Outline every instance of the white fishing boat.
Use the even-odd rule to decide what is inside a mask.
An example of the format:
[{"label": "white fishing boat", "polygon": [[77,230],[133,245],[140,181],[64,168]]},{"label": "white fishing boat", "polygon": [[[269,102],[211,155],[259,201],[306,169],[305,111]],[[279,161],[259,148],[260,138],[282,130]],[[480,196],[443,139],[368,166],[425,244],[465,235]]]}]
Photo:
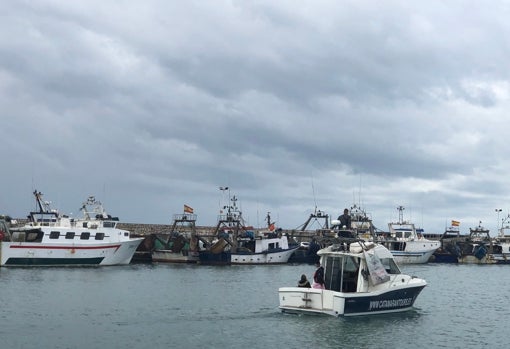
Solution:
[{"label": "white fishing boat", "polygon": [[502,219],[501,224],[498,230],[498,234],[494,240],[494,245],[498,246],[497,251],[499,255],[498,260],[503,264],[510,263],[510,215]]},{"label": "white fishing boat", "polygon": [[0,247],[0,266],[7,266],[79,266],[116,265],[129,264],[142,238],[130,239],[130,232],[117,228],[118,218],[108,215],[100,202],[91,195],[82,207],[83,217],[76,220],[51,209],[49,202],[43,202],[41,192],[33,191],[40,211],[30,212],[28,223],[22,227],[10,229],[6,227]]},{"label": "white fishing boat", "polygon": [[383,236],[379,235],[377,241],[387,247],[394,256],[397,263],[402,264],[422,264],[428,262],[435,251],[441,247],[441,242],[437,240],[432,240],[426,239],[423,235],[418,233],[414,223],[403,220],[403,213],[404,207],[400,206],[396,208],[399,210],[399,221],[395,223],[388,223],[389,230],[389,234]]},{"label": "white fishing boat", "polygon": [[272,223],[268,212],[268,225],[267,229],[259,230],[246,226],[242,213],[237,206],[237,199],[234,195],[230,200],[232,204],[224,207],[227,209],[226,214],[218,216],[218,223],[213,234],[213,240],[208,243],[208,248],[199,250],[200,264],[229,265],[234,264],[241,265],[264,264],[282,264],[287,263],[294,251],[298,249],[299,245],[290,246],[288,237],[282,233],[281,229],[275,229],[274,222]]},{"label": "white fishing boat", "polygon": [[423,279],[401,273],[391,253],[382,245],[355,239],[351,239],[347,242],[333,245],[318,251],[324,271],[325,289],[294,287],[279,287],[279,308],[284,312],[292,313],[323,314],[335,316],[350,316],[399,312],[408,310],[412,308],[418,295],[427,284]]},{"label": "white fishing boat", "polygon": [[283,264],[288,262],[290,257],[299,246],[298,245],[290,246],[289,245],[287,236],[282,234],[281,230],[279,231],[257,231],[259,232],[248,231],[236,240],[237,244],[235,251],[231,251],[231,264]]}]

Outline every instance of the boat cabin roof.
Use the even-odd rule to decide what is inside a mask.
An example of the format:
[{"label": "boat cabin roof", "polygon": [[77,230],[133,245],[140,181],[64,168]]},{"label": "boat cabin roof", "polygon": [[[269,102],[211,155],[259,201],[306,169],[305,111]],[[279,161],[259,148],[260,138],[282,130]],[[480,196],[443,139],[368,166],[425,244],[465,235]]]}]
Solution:
[{"label": "boat cabin roof", "polygon": [[348,256],[365,259],[363,252],[372,250],[380,258],[388,258],[393,259],[393,256],[389,250],[385,247],[379,244],[367,243],[354,242],[349,245],[348,250],[346,244],[335,244],[325,248],[318,251],[317,254],[322,257],[322,256],[341,257]]}]

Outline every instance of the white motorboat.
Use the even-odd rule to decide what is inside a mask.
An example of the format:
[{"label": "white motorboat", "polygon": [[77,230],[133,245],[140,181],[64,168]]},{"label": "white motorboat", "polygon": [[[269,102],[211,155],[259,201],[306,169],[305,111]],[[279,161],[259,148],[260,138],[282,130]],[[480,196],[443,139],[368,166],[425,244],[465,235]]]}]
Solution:
[{"label": "white motorboat", "polygon": [[39,208],[38,212],[30,212],[28,223],[22,227],[14,228],[4,227],[5,231],[0,245],[0,266],[7,266],[65,266],[116,265],[129,264],[142,238],[130,238],[130,232],[117,228],[118,218],[108,215],[99,201],[91,195],[81,208],[85,217],[79,219],[75,219],[59,214],[57,210],[52,210],[49,203],[42,200],[42,193],[35,191],[34,194]]},{"label": "white motorboat", "polygon": [[317,252],[321,258],[321,264],[324,268],[325,289],[294,287],[279,287],[279,307],[283,312],[294,313],[321,314],[336,316],[350,316],[399,312],[408,310],[412,308],[419,294],[427,284],[423,279],[401,273],[391,253],[382,245],[355,239],[350,239],[350,241],[330,246]]},{"label": "white motorboat", "polygon": [[399,221],[395,223],[388,223],[389,235],[379,237],[377,241],[387,247],[394,256],[397,263],[402,264],[420,264],[427,263],[436,250],[441,247],[441,242],[437,240],[430,240],[423,237],[423,234],[418,234],[417,230],[414,224],[403,220],[403,207],[399,206],[397,209],[399,210]]}]

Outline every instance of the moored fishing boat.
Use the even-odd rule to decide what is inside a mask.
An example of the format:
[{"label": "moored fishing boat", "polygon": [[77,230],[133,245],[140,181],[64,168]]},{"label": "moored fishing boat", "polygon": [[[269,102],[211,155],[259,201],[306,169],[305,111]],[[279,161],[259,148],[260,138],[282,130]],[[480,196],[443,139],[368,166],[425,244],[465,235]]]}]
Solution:
[{"label": "moored fishing boat", "polygon": [[190,206],[184,205],[184,214],[176,214],[173,218],[173,223],[167,239],[163,239],[159,234],[154,234],[151,237],[154,241],[155,248],[152,252],[152,262],[177,263],[195,263],[199,262],[199,240],[197,236],[195,223],[197,217]]},{"label": "moored fishing boat", "polygon": [[200,264],[214,264],[218,265],[233,264],[280,264],[287,263],[291,255],[300,246],[296,245],[290,246],[287,235],[282,234],[281,229],[275,229],[275,223],[271,222],[269,213],[267,217],[268,221],[268,225],[267,229],[261,230],[257,230],[252,227],[247,227],[243,218],[242,213],[237,206],[237,199],[235,196],[231,199],[231,205],[227,206],[227,214],[218,216],[218,222],[214,234],[214,239],[208,245],[207,249],[199,251]]},{"label": "moored fishing boat", "polygon": [[490,230],[482,226],[482,221],[476,228],[470,228],[469,235],[461,234],[458,227],[460,223],[456,221],[452,221],[452,226],[446,230],[441,239],[442,246],[433,254],[434,262],[443,263],[478,264],[510,264],[510,234],[508,234],[510,227],[509,217],[502,220],[496,237],[491,237]]},{"label": "moored fishing boat", "polygon": [[474,228],[470,228],[470,234],[465,240],[456,242],[460,253],[458,259],[458,263],[463,264],[510,264],[510,245],[509,238],[505,233],[506,227],[503,221],[498,236],[495,238],[491,238],[489,229],[483,227],[481,221],[478,226]]},{"label": "moored fishing boat", "polygon": [[498,234],[494,240],[494,244],[498,246],[498,252],[501,253],[501,259],[506,263],[510,263],[510,215],[506,216],[508,217],[502,219],[501,225],[498,230]]},{"label": "moored fishing boat", "polygon": [[467,240],[467,236],[460,234],[460,222],[452,219],[451,225],[445,229],[444,233],[440,236],[439,240],[441,245],[433,254],[432,258],[430,260],[431,262],[440,263],[458,263],[458,259],[461,255],[461,251],[457,243],[462,242]]},{"label": "moored fishing boat", "polygon": [[282,234],[281,230],[276,231],[259,231],[255,232],[249,231],[241,237],[236,239],[236,244],[231,253],[231,264],[280,264],[287,263],[290,257],[299,246],[289,246],[288,237]]},{"label": "moored fishing boat", "polygon": [[216,227],[210,239],[210,241],[206,242],[203,249],[199,251],[199,260],[200,264],[209,265],[230,265],[232,256],[232,247],[235,245],[234,240],[244,231],[245,223],[241,211],[240,212],[236,205],[237,199],[235,196],[229,200],[233,203],[232,205],[223,207],[227,209],[226,214],[220,214],[224,212],[221,210]]},{"label": "moored fishing boat", "polygon": [[388,223],[389,230],[389,234],[379,235],[377,241],[387,247],[394,256],[398,264],[422,264],[428,262],[433,254],[441,245],[440,241],[425,239],[422,234],[418,234],[416,227],[413,223],[403,220],[403,206],[396,207],[399,211],[399,221]]},{"label": "moored fishing boat", "polygon": [[357,239],[345,239],[341,242],[327,247],[318,251],[324,271],[325,289],[294,287],[282,287],[278,289],[279,299],[279,308],[284,312],[292,313],[323,314],[335,316],[350,316],[387,313],[405,311],[412,308],[417,297],[427,284],[423,279],[407,275],[401,273],[391,253],[384,246]]},{"label": "moored fishing boat", "polygon": [[[326,235],[331,234],[329,215],[315,207],[314,212],[310,214],[306,221],[296,229],[299,235],[299,240],[298,247],[292,254],[289,259],[288,263],[300,263],[315,264],[319,259],[317,252],[322,247],[320,241]],[[311,236],[310,241],[302,241],[302,237],[306,234]],[[317,227],[314,229],[310,229],[313,227]]]},{"label": "moored fishing boat", "polygon": [[99,201],[91,195],[81,208],[84,218],[76,219],[61,214],[57,211],[50,208],[50,204],[42,200],[42,192],[33,191],[39,210],[30,213],[28,223],[21,227],[12,228],[6,227],[0,247],[0,266],[88,266],[129,264],[138,246],[143,239],[139,238],[130,238],[130,232],[117,228],[118,218],[108,215]]}]

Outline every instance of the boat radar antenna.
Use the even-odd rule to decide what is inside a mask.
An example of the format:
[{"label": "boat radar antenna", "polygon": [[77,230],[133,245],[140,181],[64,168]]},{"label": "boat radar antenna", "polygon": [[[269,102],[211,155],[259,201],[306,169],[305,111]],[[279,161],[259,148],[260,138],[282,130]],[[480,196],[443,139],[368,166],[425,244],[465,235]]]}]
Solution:
[{"label": "boat radar antenna", "polygon": [[397,209],[399,212],[399,222],[401,225],[404,221],[403,220],[403,211],[406,209],[402,206],[398,206]]},{"label": "boat radar antenna", "polygon": [[219,189],[222,193],[221,198],[221,202],[219,206],[220,206],[220,214],[224,213],[223,212],[223,208],[224,210],[227,206],[223,204],[224,199],[223,197],[225,193],[225,191],[228,191],[229,197],[229,202],[230,200],[230,192],[229,187],[224,187],[220,186]]},{"label": "boat radar antenna", "polygon": [[[91,219],[90,214],[90,213],[94,213],[96,217],[99,215],[103,218],[108,218],[108,216],[105,211],[103,207],[101,202],[95,199],[95,196],[88,196],[87,201],[83,203],[81,209],[80,207],[80,211],[84,211],[83,212],[85,219],[89,220]],[[88,206],[92,207],[92,210],[88,210],[87,208]]]},{"label": "boat radar antenna", "polygon": [[40,212],[44,213],[48,213],[51,212],[51,208],[50,206],[51,202],[49,201],[43,201],[42,196],[44,195],[39,191],[39,193],[36,189],[33,193],[36,199],[36,201],[39,207]]}]

